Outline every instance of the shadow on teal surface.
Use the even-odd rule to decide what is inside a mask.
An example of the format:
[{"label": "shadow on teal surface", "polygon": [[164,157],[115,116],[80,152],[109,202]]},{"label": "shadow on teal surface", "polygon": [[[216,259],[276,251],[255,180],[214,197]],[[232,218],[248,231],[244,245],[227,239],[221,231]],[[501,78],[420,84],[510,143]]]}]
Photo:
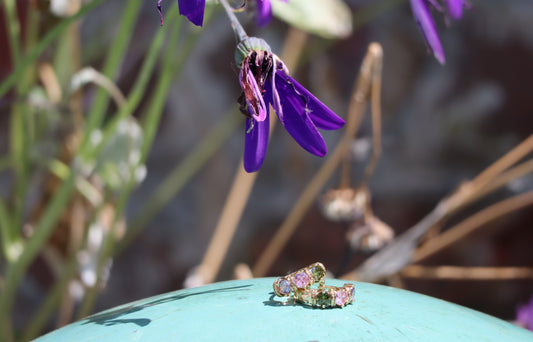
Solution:
[{"label": "shadow on teal surface", "polygon": [[124,319],[119,318],[142,310],[146,308],[165,303],[180,300],[188,297],[220,292],[227,291],[234,291],[241,290],[252,285],[241,285],[239,286],[235,286],[210,290],[201,291],[193,293],[180,293],[172,296],[159,299],[145,303],[136,305],[130,305],[123,307],[122,306],[115,309],[111,309],[98,314],[92,315],[82,321],[84,325],[93,323],[105,326],[111,326],[117,324],[133,323],[141,327],[147,326],[152,320],[148,318]]},{"label": "shadow on teal surface", "polygon": [[[342,308],[322,309],[304,306],[273,296],[272,287],[274,277],[217,283],[202,287],[182,290],[145,299],[108,310],[71,324],[39,338],[38,342],[73,342],[172,341],[356,341],[380,342],[387,341],[459,342],[474,341],[501,342],[506,341],[533,342],[533,333],[491,316],[434,298],[399,289],[367,283],[354,283],[356,288],[355,302]],[[346,282],[327,278],[326,285],[341,286]]]}]

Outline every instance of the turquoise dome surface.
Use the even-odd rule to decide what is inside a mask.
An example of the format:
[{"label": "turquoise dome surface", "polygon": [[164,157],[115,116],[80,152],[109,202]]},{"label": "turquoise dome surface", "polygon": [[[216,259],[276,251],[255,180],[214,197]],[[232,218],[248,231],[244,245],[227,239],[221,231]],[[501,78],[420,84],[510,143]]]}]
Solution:
[{"label": "turquoise dome surface", "polygon": [[[522,342],[533,341],[533,333],[491,316],[447,302],[408,291],[374,284],[353,282],[355,286],[355,302],[342,308],[321,309],[308,307],[274,296],[272,285],[275,278],[253,279],[221,282],[197,288],[181,290],[137,301],[110,309],[69,325],[38,338],[39,342],[60,342],[184,341],[369,341],[439,341],[454,342],[467,341]],[[326,278],[326,285],[342,286],[345,281]]]}]

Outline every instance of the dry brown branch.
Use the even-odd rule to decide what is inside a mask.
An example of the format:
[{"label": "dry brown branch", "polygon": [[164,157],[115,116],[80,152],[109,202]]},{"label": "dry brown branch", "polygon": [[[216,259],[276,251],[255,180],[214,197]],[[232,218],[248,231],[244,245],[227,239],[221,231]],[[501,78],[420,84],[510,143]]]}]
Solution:
[{"label": "dry brown branch", "polygon": [[432,255],[458,241],[495,219],[514,211],[533,204],[533,190],[525,193],[518,195],[512,197],[494,204],[469,217],[460,223],[427,242],[414,252],[411,262],[418,262]]},{"label": "dry brown branch", "polygon": [[527,279],[533,279],[533,268],[529,267],[469,267],[447,266],[428,267],[417,265],[411,265],[404,268],[400,273],[401,277],[410,278],[433,279],[439,280],[443,279],[452,280],[504,280]]},{"label": "dry brown branch", "polygon": [[432,227],[441,222],[450,215],[479,197],[479,194],[492,187],[491,183],[503,180],[512,181],[511,175],[522,176],[527,164],[525,163],[505,172],[509,168],[533,151],[533,134],[487,168],[471,181],[461,185],[449,196],[440,201],[432,211],[418,223],[399,236],[389,245],[368,259],[355,270],[341,277],[347,279],[356,279],[373,282],[398,272],[411,262],[411,257],[420,240]]}]

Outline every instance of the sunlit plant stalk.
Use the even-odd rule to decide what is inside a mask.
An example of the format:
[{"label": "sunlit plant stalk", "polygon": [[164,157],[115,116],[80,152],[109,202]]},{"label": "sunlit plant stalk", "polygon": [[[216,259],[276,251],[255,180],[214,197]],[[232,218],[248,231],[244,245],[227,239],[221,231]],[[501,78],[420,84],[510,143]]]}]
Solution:
[{"label": "sunlit plant stalk", "polygon": [[55,41],[63,31],[67,29],[71,23],[78,20],[90,11],[105,1],[106,0],[94,0],[83,7],[76,14],[61,21],[44,36],[36,45],[32,47],[30,51],[22,58],[20,63],[16,65],[14,70],[12,72],[0,85],[0,97],[2,97],[19,81],[27,69],[51,43]]},{"label": "sunlit plant stalk", "polygon": [[[174,57],[179,40],[179,35],[183,21],[180,17],[176,22],[172,22],[173,17],[169,17],[170,25],[172,29],[168,40],[169,44],[163,57],[163,61],[159,79],[144,118],[143,136],[143,143],[141,157],[137,165],[131,169],[130,178],[129,182],[119,196],[118,201],[115,207],[115,216],[112,224],[104,239],[98,259],[96,275],[98,279],[95,286],[88,289],[78,312],[78,319],[87,316],[91,311],[98,292],[98,285],[105,263],[114,253],[115,234],[117,222],[122,216],[130,195],[135,185],[135,178],[134,173],[137,167],[145,162],[148,150],[152,143],[156,128],[163,110],[164,103],[173,80],[172,76],[175,74],[172,71],[175,64]],[[164,32],[167,30],[163,29],[159,32]]]},{"label": "sunlit plant stalk", "polygon": [[[9,313],[13,304],[17,287],[28,267],[34,259],[54,229],[58,219],[75,190],[76,169],[72,169],[55,193],[45,210],[35,228],[35,233],[26,242],[22,253],[15,263],[8,265],[5,280],[5,285],[0,296],[0,337],[6,337],[9,330]],[[0,86],[0,94],[9,90],[17,76],[23,75],[25,68],[56,38],[73,22],[101,3],[104,0],[95,0],[80,10],[77,14],[62,21],[49,32],[31,51],[15,69],[13,73]],[[122,117],[126,116],[136,108],[143,94],[158,53],[150,51],[153,57],[145,62],[145,66],[141,71],[138,81],[132,93],[136,95],[133,99],[129,99],[127,108],[122,113]],[[100,151],[86,144],[79,152],[81,155],[90,156]],[[111,134],[111,131],[103,138],[103,144]],[[162,44],[163,35],[158,41]],[[174,9],[177,13],[177,3]],[[90,134],[87,130],[84,134]]]},{"label": "sunlit plant stalk", "polygon": [[[105,61],[102,71],[102,74],[113,81],[118,75],[126,53],[132,38],[140,9],[142,6],[143,1],[139,0],[131,0],[126,2],[126,6],[123,12],[124,14],[122,18],[120,27]],[[107,107],[110,99],[108,93],[103,90],[98,90],[94,100],[87,116],[87,132],[91,132],[96,128],[100,127]],[[83,144],[87,144],[90,134],[86,134]]]}]

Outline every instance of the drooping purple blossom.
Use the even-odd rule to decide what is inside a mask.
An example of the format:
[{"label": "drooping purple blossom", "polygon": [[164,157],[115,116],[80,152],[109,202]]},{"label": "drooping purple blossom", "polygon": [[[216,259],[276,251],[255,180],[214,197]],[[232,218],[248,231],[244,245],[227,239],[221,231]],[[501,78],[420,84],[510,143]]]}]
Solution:
[{"label": "drooping purple blossom", "polygon": [[430,12],[430,7],[444,13],[450,18],[456,20],[461,19],[463,12],[463,8],[465,4],[464,0],[440,0],[445,3],[446,9],[443,8],[437,0],[410,0],[411,5],[414,17],[420,28],[420,29],[429,48],[435,57],[441,64],[445,64],[445,56],[435,24]]},{"label": "drooping purple blossom", "polygon": [[[272,17],[272,9],[270,0],[256,0],[256,8],[257,12],[256,15],[256,19],[257,25],[261,27],[265,26],[271,21]],[[286,0],[282,0],[280,1],[287,2],[287,0]]]},{"label": "drooping purple blossom", "polygon": [[[205,5],[205,0],[178,0],[179,10],[180,14],[186,17],[194,24],[198,26],[202,26],[204,17]],[[162,0],[158,0],[157,5],[157,9],[159,13],[161,21],[161,25],[163,25],[163,17],[162,13],[161,4]]]},{"label": "drooping purple blossom", "polygon": [[264,160],[267,148],[269,136],[269,106],[271,105],[286,130],[302,148],[315,155],[323,157],[327,152],[326,145],[317,128],[328,130],[333,130],[341,128],[345,122],[301,85],[292,78],[283,62],[271,51],[269,46],[263,40],[256,38],[248,38],[239,44],[236,55],[236,61],[240,68],[239,80],[243,92],[239,100],[241,104],[241,111],[247,116],[244,155],[244,167],[247,172],[255,172],[260,168]]},{"label": "drooping purple blossom", "polygon": [[523,305],[518,306],[517,313],[516,322],[521,326],[522,326],[527,329],[533,331],[533,296],[528,303]]}]

